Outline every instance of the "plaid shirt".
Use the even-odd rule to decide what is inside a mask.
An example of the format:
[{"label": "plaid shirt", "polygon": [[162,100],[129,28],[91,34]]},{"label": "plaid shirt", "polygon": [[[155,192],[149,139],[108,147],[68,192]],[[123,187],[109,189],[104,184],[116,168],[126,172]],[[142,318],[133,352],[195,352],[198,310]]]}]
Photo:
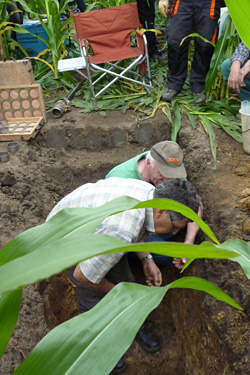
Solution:
[{"label": "plaid shirt", "polygon": [[250,49],[242,42],[240,43],[239,43],[234,52],[232,56],[231,57],[231,62],[237,60],[241,61],[241,63],[243,66],[245,62],[249,59],[250,55]]},{"label": "plaid shirt", "polygon": [[[120,196],[129,196],[142,201],[153,199],[154,186],[146,182],[132,179],[123,179],[114,177],[104,180],[100,180],[95,183],[89,183],[81,186],[65,197],[56,205],[49,215],[47,219],[48,220],[63,208],[76,207],[86,207],[88,208],[100,206]],[[131,210],[120,213],[107,218],[103,221],[95,231],[96,234],[100,233],[121,239],[131,243],[138,241],[142,233],[146,230],[150,232],[154,232],[153,209],[143,209]],[[121,258],[124,254],[124,252],[119,253],[105,254],[91,258],[80,263],[81,270],[87,279],[94,283],[99,283],[113,266],[118,263]]]}]

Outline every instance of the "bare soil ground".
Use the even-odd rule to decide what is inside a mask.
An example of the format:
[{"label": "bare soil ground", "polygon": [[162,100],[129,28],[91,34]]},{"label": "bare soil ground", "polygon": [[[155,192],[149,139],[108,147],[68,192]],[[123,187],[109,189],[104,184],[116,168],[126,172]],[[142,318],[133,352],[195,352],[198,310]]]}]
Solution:
[{"label": "bare soil ground", "polygon": [[[51,209],[60,199],[79,185],[105,177],[106,173],[115,165],[149,148],[158,141],[170,138],[170,126],[164,115],[159,111],[154,118],[142,122],[138,121],[133,113],[109,112],[106,118],[97,113],[84,115],[74,109],[56,121],[49,114],[49,120],[32,141],[19,141],[19,151],[11,156],[9,162],[0,164],[0,248],[21,232],[36,225],[43,223]],[[163,350],[154,354],[147,354],[134,342],[126,354],[126,358],[129,365],[123,375],[143,375],[246,375],[250,374],[250,311],[249,282],[237,263],[230,261],[200,260],[195,262],[186,270],[184,275],[193,275],[205,278],[220,287],[232,297],[245,309],[242,313],[198,291],[172,290],[168,292],[160,306],[149,316],[149,323],[153,331],[161,336]],[[184,121],[177,140],[184,151],[189,180],[193,182],[201,195],[204,206],[204,218],[221,242],[233,237],[250,240],[250,155],[244,153],[241,144],[237,143],[221,130],[217,130],[218,154],[217,168],[215,169],[211,158],[208,137],[201,126],[194,132],[187,121]],[[9,375],[16,369],[41,338],[55,326],[77,314],[74,294],[63,273],[36,285],[30,285],[24,289],[21,309],[17,325],[0,363],[0,375]],[[163,270],[165,285],[180,276],[174,266]],[[7,151],[7,143],[0,142],[0,151]],[[137,279],[142,280],[139,269]],[[199,241],[205,239],[201,234]]]}]

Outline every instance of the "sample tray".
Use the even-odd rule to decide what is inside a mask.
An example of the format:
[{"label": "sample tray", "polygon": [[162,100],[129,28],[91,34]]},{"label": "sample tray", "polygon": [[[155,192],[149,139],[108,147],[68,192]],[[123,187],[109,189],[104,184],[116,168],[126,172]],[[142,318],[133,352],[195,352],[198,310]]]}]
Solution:
[{"label": "sample tray", "polygon": [[46,123],[46,113],[42,89],[40,84],[32,84],[30,85],[1,86],[0,87],[0,118],[3,117],[7,119],[14,118],[20,119],[21,118],[29,118],[34,117],[36,118],[43,117]]},{"label": "sample tray", "polygon": [[5,133],[0,133],[0,141],[26,140],[28,140],[35,137],[35,136],[40,129],[43,124],[44,119],[42,118],[44,117],[34,117],[30,118],[14,118],[6,119],[7,126],[5,127],[7,128]]}]

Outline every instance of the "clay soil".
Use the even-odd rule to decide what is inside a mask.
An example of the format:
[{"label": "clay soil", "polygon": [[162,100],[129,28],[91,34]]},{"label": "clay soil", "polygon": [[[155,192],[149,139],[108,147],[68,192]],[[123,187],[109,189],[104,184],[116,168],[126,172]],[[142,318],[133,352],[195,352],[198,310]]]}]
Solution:
[{"label": "clay soil", "polygon": [[[35,138],[29,141],[18,141],[19,151],[11,156],[9,161],[0,165],[0,248],[17,235],[27,229],[44,222],[49,212],[60,199],[79,185],[105,177],[106,173],[115,165],[147,149],[160,140],[170,139],[170,125],[162,112],[158,112],[154,118],[140,122],[133,113],[108,112],[106,118],[97,113],[84,115],[73,109],[57,121],[48,114],[48,122],[44,125]],[[148,355],[135,341],[125,355],[128,365],[123,375],[237,375],[250,375],[250,311],[249,282],[237,263],[229,260],[197,260],[185,271],[184,276],[191,275],[202,277],[219,286],[239,303],[245,309],[241,312],[201,292],[186,290],[172,290],[168,292],[160,306],[149,316],[148,321],[152,331],[161,336],[162,348],[160,352]],[[188,122],[184,120],[179,134],[178,141],[184,152],[188,178],[198,189],[204,205],[204,219],[221,242],[233,237],[250,241],[250,155],[244,153],[242,146],[220,130],[216,129],[217,143],[217,169],[213,164],[207,135],[200,125],[195,133]],[[55,326],[77,314],[77,307],[74,294],[64,275],[60,274],[40,283],[24,288],[21,309],[17,325],[0,363],[0,375],[10,375],[28,355],[36,344]],[[163,270],[164,285],[181,276],[173,266]],[[0,142],[0,151],[7,151],[7,142]],[[140,270],[136,270],[138,280],[143,281]],[[199,241],[206,239],[201,233]]]}]

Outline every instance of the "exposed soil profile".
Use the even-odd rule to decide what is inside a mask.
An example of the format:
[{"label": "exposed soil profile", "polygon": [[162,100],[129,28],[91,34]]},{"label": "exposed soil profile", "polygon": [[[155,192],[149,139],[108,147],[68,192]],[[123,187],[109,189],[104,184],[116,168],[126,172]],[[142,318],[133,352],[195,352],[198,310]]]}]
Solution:
[{"label": "exposed soil profile", "polygon": [[[170,138],[171,127],[163,113],[159,111],[154,118],[141,122],[136,119],[134,113],[109,112],[105,118],[98,113],[82,114],[73,109],[61,118],[56,120],[49,115],[49,119],[32,141],[18,141],[19,149],[6,163],[0,163],[0,209],[1,213],[0,232],[0,248],[21,232],[36,225],[43,223],[53,206],[65,195],[82,184],[103,178],[112,167],[151,147],[156,142]],[[163,270],[164,285],[180,277],[190,275],[199,276],[212,282],[224,290],[244,308],[243,313],[201,292],[189,290],[170,290],[159,307],[150,314],[149,321],[152,331],[161,336],[162,348],[160,352],[148,355],[135,341],[125,355],[128,365],[123,375],[250,375],[250,283],[236,262],[215,260],[196,260],[182,275],[172,266]],[[250,155],[245,154],[241,145],[217,128],[217,169],[213,164],[207,135],[200,125],[195,133],[187,121],[183,121],[182,127],[179,133],[178,141],[184,152],[188,178],[197,188],[202,198],[204,209],[204,220],[211,228],[221,242],[233,237],[250,241]],[[21,310],[16,328],[0,363],[0,375],[9,375],[15,370],[38,342],[55,326],[77,314],[77,309],[74,293],[63,273],[37,284],[24,288]],[[7,151],[7,142],[0,142],[0,151]],[[136,269],[138,280],[143,281],[140,271]],[[200,233],[198,241],[207,239]]]}]

